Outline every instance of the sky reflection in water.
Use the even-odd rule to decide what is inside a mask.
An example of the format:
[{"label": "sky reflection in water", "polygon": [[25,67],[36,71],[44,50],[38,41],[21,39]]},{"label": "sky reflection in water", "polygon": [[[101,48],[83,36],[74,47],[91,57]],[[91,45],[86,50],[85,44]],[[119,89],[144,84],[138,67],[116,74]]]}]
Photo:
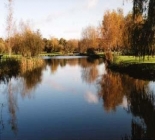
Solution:
[{"label": "sky reflection in water", "polygon": [[[43,140],[54,139],[88,139],[92,140],[101,139],[110,139],[110,140],[130,138],[155,138],[153,130],[155,130],[153,125],[155,122],[154,118],[151,118],[155,115],[154,102],[151,90],[153,84],[155,83],[136,79],[123,75],[118,74],[105,69],[105,65],[102,60],[90,60],[86,58],[74,58],[70,59],[66,58],[64,59],[45,59],[45,62],[39,67],[30,71],[20,72],[16,78],[12,76],[6,83],[1,79],[0,87],[1,119],[0,123],[1,127],[0,132],[1,139]],[[149,113],[150,115],[145,115]]]}]

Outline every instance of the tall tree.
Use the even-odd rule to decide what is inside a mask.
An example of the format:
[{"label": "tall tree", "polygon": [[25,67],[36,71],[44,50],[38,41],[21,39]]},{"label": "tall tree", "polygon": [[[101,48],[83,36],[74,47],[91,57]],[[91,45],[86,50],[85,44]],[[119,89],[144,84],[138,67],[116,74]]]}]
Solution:
[{"label": "tall tree", "polygon": [[29,56],[29,57],[38,55],[43,49],[43,44],[44,46],[43,40],[41,34],[39,30],[35,31],[33,31],[29,24],[25,24],[24,21],[19,27],[21,31],[16,32],[16,34],[14,34],[14,36],[10,39],[14,41],[13,46],[13,51],[17,53],[19,52],[20,53],[24,56]]},{"label": "tall tree", "polygon": [[117,49],[123,46],[123,38],[124,22],[123,11],[120,9],[117,10],[119,11],[112,10],[114,11],[108,11],[110,10],[106,11],[106,13],[104,15],[102,23],[102,33],[103,41],[105,42],[104,44],[106,49],[109,50]]},{"label": "tall tree", "polygon": [[123,39],[123,43],[125,47],[124,49],[124,53],[131,53],[132,49],[132,46],[131,48],[132,44],[131,42],[132,40],[132,34],[134,26],[133,18],[133,14],[131,13],[129,13],[124,19],[124,24]]},{"label": "tall tree", "polygon": [[133,15],[134,21],[137,21],[137,17],[141,16],[142,18],[143,16],[144,22],[141,24],[139,24],[135,23],[135,27],[136,26],[134,31],[133,34],[138,34],[133,36],[133,44],[135,44],[135,46],[133,47],[140,46],[140,55],[144,57],[146,53],[148,54],[152,53],[155,48],[155,16],[155,1],[153,0],[133,0]]},{"label": "tall tree", "polygon": [[25,30],[23,34],[23,40],[24,38],[23,42],[23,46],[24,46],[26,51],[25,51],[21,53],[27,56],[35,56],[39,54],[43,49],[43,45],[42,38],[40,32],[36,31],[35,32],[31,30]]},{"label": "tall tree", "polygon": [[7,8],[8,10],[8,14],[6,19],[6,23],[7,27],[6,28],[8,41],[7,47],[8,45],[9,56],[11,56],[12,50],[11,37],[13,34],[13,23],[14,25],[13,20],[13,0],[8,0]]}]

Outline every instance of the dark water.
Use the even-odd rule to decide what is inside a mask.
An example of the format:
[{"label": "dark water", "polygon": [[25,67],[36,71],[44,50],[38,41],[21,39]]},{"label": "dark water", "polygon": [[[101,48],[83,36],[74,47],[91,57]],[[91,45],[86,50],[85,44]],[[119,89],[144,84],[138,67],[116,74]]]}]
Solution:
[{"label": "dark water", "polygon": [[8,62],[1,62],[0,73],[0,140],[88,140],[113,140],[144,139],[151,139],[155,138],[155,91],[154,82],[135,79],[128,76],[115,73],[105,69],[105,65],[102,60],[90,60],[86,58],[60,58],[46,59],[38,66],[32,68],[21,66],[17,63],[13,62],[6,64]]}]

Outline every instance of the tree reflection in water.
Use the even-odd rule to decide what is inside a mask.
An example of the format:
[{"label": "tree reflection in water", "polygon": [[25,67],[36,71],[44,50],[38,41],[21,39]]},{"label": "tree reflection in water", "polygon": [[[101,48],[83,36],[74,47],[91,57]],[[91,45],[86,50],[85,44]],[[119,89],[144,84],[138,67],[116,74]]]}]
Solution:
[{"label": "tree reflection in water", "polygon": [[155,99],[154,95],[151,91],[144,89],[146,88],[143,88],[139,91],[138,91],[134,89],[131,93],[129,97],[130,105],[130,110],[134,117],[139,117],[141,120],[140,124],[133,120],[132,125],[132,137],[135,138],[145,138],[150,139],[155,138],[155,105],[154,107]]},{"label": "tree reflection in water", "polygon": [[[25,59],[23,62],[14,61],[6,62],[1,62],[0,77],[0,82],[6,84],[6,88],[4,91],[7,96],[8,109],[10,114],[10,123],[11,127],[15,134],[18,132],[16,112],[18,111],[17,96],[19,93],[23,98],[27,96],[27,97],[31,98],[33,91],[42,80],[42,70],[46,68],[46,64],[50,67],[51,73],[56,73],[59,67],[65,67],[66,65],[73,66],[77,65],[81,67],[81,76],[82,80],[89,84],[99,81],[97,85],[98,89],[98,96],[103,99],[103,105],[104,109],[108,112],[112,111],[116,111],[117,107],[122,104],[124,97],[127,99],[127,104],[128,104],[126,109],[127,113],[131,113],[133,117],[131,123],[131,136],[123,136],[122,140],[123,139],[130,139],[135,140],[133,139],[155,138],[155,107],[154,102],[155,104],[155,98],[153,93],[148,87],[148,81],[141,80],[132,78],[126,75],[122,75],[118,73],[114,73],[107,69],[107,74],[104,74],[101,79],[98,79],[99,72],[97,67],[102,61],[98,59],[94,60],[84,58],[80,59],[53,59],[45,60],[45,64],[43,61],[32,62],[30,59],[28,63]],[[87,100],[90,102],[97,103],[99,99],[94,96],[90,93],[85,95],[89,98],[93,98],[93,100]]]},{"label": "tree reflection in water", "polygon": [[0,140],[1,140],[2,131],[4,130],[4,125],[3,116],[3,112],[4,104],[2,103],[0,103]]},{"label": "tree reflection in water", "polygon": [[8,108],[10,114],[10,118],[9,122],[14,133],[17,134],[18,130],[17,120],[16,113],[18,109],[17,97],[19,93],[23,98],[27,96],[27,97],[31,98],[32,92],[41,81],[42,79],[42,70],[47,67],[46,66],[47,64],[50,68],[52,73],[56,72],[59,66],[62,67],[67,66],[65,65],[73,66],[77,65],[81,66],[82,70],[82,77],[83,81],[90,83],[96,80],[96,79],[98,75],[97,65],[99,64],[99,60],[92,61],[88,61],[87,57],[82,59],[54,59],[40,60],[22,59],[21,61],[13,59],[1,62],[0,65],[1,65],[0,74],[0,82],[5,84],[7,88],[3,91],[5,92],[7,96],[7,100]]},{"label": "tree reflection in water", "polygon": [[140,80],[132,78],[126,75],[122,75],[118,73],[114,73],[109,70],[107,74],[103,76],[101,81],[99,83],[99,91],[98,93],[99,97],[103,99],[103,102],[105,110],[110,111],[115,111],[117,106],[122,104],[122,102],[124,95],[127,99],[128,105],[127,113],[132,113],[133,118],[131,122],[131,128],[132,128],[131,132],[131,136],[125,136],[121,139],[129,139],[133,140],[138,139],[150,139],[155,138],[155,107],[154,105],[155,101],[155,97],[153,93],[148,87],[148,81]]},{"label": "tree reflection in water", "polygon": [[97,78],[99,73],[98,72],[97,66],[99,65],[99,61],[100,60],[96,59],[92,62],[93,61],[88,61],[88,59],[85,59],[83,60],[79,63],[82,68],[81,75],[82,80],[89,84],[90,84],[96,81]]},{"label": "tree reflection in water", "polygon": [[9,59],[6,61],[1,61],[0,64],[0,84],[1,82],[8,83],[9,82],[9,78],[10,79],[13,77],[17,77],[19,75],[20,71],[20,62],[18,60],[14,59]]},{"label": "tree reflection in water", "polygon": [[73,66],[78,65],[79,61],[80,60],[75,58],[73,59],[47,59],[45,60],[46,64],[50,67],[52,73],[54,74],[57,70],[59,66],[61,67],[65,67],[67,65]]},{"label": "tree reflection in water", "polygon": [[42,72],[43,67],[42,69],[42,67],[38,67],[31,71],[28,71],[22,75],[23,78],[21,80],[23,86],[22,87],[21,92],[20,92],[23,97],[27,96],[31,97],[31,93],[32,93],[31,91],[36,88],[36,86],[40,83],[42,79],[41,80]]},{"label": "tree reflection in water", "polygon": [[[41,82],[42,70],[43,69],[45,65],[44,66],[43,60],[28,60],[22,59],[21,61],[13,59],[9,60],[7,60],[0,63],[1,67],[0,72],[0,83],[4,83],[6,86],[6,90],[5,88],[4,92],[7,96],[7,100],[8,108],[10,114],[10,118],[9,122],[14,133],[17,134],[18,129],[17,125],[17,121],[16,114],[18,108],[17,101],[17,97],[19,92],[24,98],[26,96],[31,97],[31,91],[35,88],[37,84]],[[19,76],[21,77],[16,77]]]},{"label": "tree reflection in water", "polygon": [[50,67],[52,73],[55,73],[60,65],[60,67],[63,67],[67,65],[72,66],[78,65],[82,68],[81,73],[82,80],[89,84],[94,82],[94,80],[95,82],[98,76],[98,71],[97,66],[104,61],[102,60],[104,59],[94,59],[84,58],[80,59],[82,58],[76,59],[78,58],[74,58],[72,59],[47,59],[45,60],[46,64]]},{"label": "tree reflection in water", "polygon": [[111,110],[115,110],[116,107],[122,103],[124,95],[122,82],[120,82],[121,80],[121,76],[120,78],[119,74],[114,74],[111,72],[107,73],[109,74],[103,75],[102,79],[100,83],[101,87],[98,94],[99,94],[99,98],[100,96],[103,100],[105,110],[109,111]]}]

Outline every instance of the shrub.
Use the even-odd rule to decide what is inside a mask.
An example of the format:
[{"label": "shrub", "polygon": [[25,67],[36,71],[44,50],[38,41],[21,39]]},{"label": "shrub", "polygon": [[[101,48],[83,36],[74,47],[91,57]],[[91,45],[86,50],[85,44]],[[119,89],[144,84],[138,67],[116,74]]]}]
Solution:
[{"label": "shrub", "polygon": [[113,61],[113,56],[112,52],[108,51],[109,52],[105,52],[105,58],[108,63],[112,63]]}]

